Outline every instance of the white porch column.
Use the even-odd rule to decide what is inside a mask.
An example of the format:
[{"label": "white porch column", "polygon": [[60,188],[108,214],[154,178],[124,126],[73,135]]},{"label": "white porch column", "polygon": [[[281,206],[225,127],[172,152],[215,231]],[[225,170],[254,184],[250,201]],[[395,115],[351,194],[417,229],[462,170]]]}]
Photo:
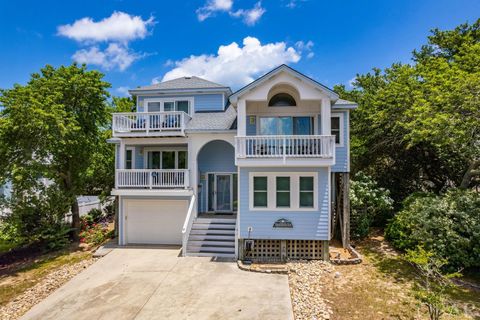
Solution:
[{"label": "white porch column", "polygon": [[193,192],[196,197],[197,202],[194,206],[193,211],[193,216],[197,218],[198,212],[198,203],[200,200],[198,196],[198,176],[197,157],[199,152],[198,147],[199,142],[192,136],[188,144],[188,150],[187,154],[188,160],[188,166],[190,177],[190,186],[193,190]]},{"label": "white porch column", "polygon": [[120,151],[119,158],[119,166],[117,166],[121,169],[123,169],[125,168],[125,164],[126,148],[125,143],[123,139],[121,139],[120,142],[120,146],[119,153]]},{"label": "white porch column", "polygon": [[321,135],[331,135],[331,103],[330,98],[323,98],[321,101]]},{"label": "white porch column", "polygon": [[237,132],[238,136],[246,136],[246,101],[243,99],[239,99],[237,103]]}]

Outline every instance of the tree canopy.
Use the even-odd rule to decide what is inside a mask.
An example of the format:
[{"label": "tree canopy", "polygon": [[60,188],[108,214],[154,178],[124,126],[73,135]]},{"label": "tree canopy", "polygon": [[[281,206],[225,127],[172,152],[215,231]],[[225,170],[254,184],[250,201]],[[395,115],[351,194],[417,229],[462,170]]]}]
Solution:
[{"label": "tree canopy", "polygon": [[24,86],[16,84],[12,89],[0,90],[0,103],[4,106],[0,118],[0,156],[3,160],[0,164],[0,180],[12,180],[14,199],[20,199],[27,194],[31,195],[42,191],[42,185],[53,183],[66,197],[71,208],[74,228],[78,229],[79,224],[77,196],[83,194],[92,178],[98,176],[97,171],[92,169],[109,146],[105,146],[106,131],[110,121],[110,108],[107,102],[109,83],[103,81],[103,74],[97,71],[90,71],[84,66],[73,65],[56,68],[48,65],[32,75],[30,81]]},{"label": "tree canopy", "polygon": [[379,181],[380,185],[391,190],[394,198],[399,201],[415,191],[428,191],[441,192],[451,187],[468,188],[479,184],[480,164],[480,39],[480,19],[473,24],[464,24],[450,31],[433,30],[427,44],[413,54],[411,64],[396,63],[384,70],[374,69],[369,73],[357,76],[352,89],[348,91],[343,85],[335,88],[341,97],[358,102],[360,107],[352,114],[351,126],[352,138],[352,159],[354,171],[363,170]]}]

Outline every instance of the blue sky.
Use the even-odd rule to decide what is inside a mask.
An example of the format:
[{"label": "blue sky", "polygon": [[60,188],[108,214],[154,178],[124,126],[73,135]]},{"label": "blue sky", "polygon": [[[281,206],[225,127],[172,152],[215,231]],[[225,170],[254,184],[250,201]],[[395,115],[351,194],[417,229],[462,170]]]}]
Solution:
[{"label": "blue sky", "polygon": [[472,23],[480,16],[480,0],[432,1],[322,1],[308,0],[250,1],[228,0],[169,1],[109,0],[55,1],[5,1],[0,1],[0,88],[10,88],[15,83],[25,84],[31,74],[46,64],[57,66],[77,60],[105,73],[105,79],[112,83],[112,95],[124,95],[126,89],[184,75],[198,75],[236,88],[271,69],[276,64],[285,63],[330,87],[338,83],[347,84],[358,73],[366,73],[374,67],[385,67],[394,62],[408,62],[413,49],[423,44],[431,28],[449,29],[467,21]]}]

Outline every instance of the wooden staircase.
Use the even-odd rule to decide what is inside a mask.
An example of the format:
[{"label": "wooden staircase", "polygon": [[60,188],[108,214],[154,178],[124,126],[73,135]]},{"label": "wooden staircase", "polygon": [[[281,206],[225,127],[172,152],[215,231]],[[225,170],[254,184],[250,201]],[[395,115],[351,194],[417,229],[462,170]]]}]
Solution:
[{"label": "wooden staircase", "polygon": [[235,258],[235,237],[236,219],[228,218],[224,219],[220,218],[196,218],[193,224],[189,235],[186,253],[187,253],[187,256],[201,256],[224,257]]}]

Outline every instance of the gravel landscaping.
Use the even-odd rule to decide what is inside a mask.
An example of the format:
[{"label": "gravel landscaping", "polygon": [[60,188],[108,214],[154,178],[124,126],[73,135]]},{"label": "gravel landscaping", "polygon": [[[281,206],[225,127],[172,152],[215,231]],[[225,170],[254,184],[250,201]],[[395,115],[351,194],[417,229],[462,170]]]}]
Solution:
[{"label": "gravel landscaping", "polygon": [[41,281],[21,294],[5,305],[0,307],[0,320],[11,320],[20,318],[27,311],[69,280],[95,262],[95,259],[91,258],[90,259],[86,259],[74,264],[67,264],[46,275]]},{"label": "gravel landscaping", "polygon": [[288,263],[289,271],[289,282],[293,309],[296,320],[313,320],[330,319],[333,312],[327,300],[322,297],[322,293],[325,289],[326,283],[326,278],[337,277],[340,275],[335,273],[334,268],[331,264],[322,261],[315,260],[311,261],[301,261]]}]

